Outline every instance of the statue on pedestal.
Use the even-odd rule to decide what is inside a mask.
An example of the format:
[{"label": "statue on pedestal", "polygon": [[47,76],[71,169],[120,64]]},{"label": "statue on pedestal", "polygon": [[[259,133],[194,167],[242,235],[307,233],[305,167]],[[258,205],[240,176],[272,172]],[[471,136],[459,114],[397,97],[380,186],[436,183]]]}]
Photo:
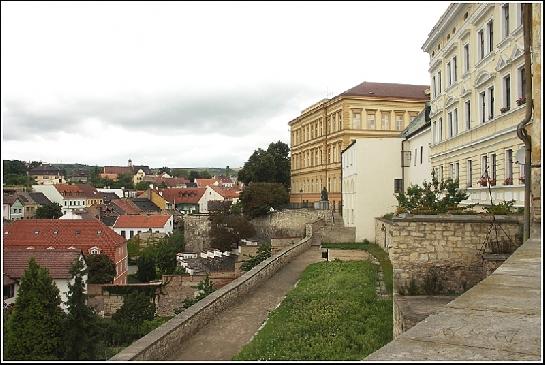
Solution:
[{"label": "statue on pedestal", "polygon": [[321,192],[321,201],[328,201],[328,193],[325,187],[324,186]]}]

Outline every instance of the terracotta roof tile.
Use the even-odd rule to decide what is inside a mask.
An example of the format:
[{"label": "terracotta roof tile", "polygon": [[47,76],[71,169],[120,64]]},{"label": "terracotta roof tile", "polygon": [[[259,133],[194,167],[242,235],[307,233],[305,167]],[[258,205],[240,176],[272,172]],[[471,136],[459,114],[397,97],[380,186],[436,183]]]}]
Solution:
[{"label": "terracotta roof tile", "polygon": [[147,216],[139,215],[120,215],[114,225],[114,228],[163,228],[171,216],[169,215],[151,215]]},{"label": "terracotta roof tile", "polygon": [[36,249],[42,248],[53,247],[56,249],[66,249],[70,247],[74,247],[81,250],[87,255],[89,249],[96,246],[111,258],[115,263],[115,251],[117,247],[125,244],[125,239],[110,228],[105,225],[97,219],[81,219],[72,220],[68,219],[64,220],[52,219],[33,219],[29,220],[18,220],[8,224],[4,225],[3,240],[3,247],[18,247],[22,248],[33,247]]},{"label": "terracotta roof tile", "polygon": [[216,183],[218,183],[216,179],[195,179],[197,186],[197,187],[201,187],[212,186]]},{"label": "terracotta roof tile", "polygon": [[429,95],[424,92],[431,87],[428,85],[413,85],[409,84],[387,83],[364,82],[340,94],[339,96],[359,96],[387,98],[395,98],[426,101],[429,100]]},{"label": "terracotta roof tile", "polygon": [[30,259],[34,257],[38,265],[44,268],[48,269],[50,276],[54,279],[71,279],[70,270],[73,264],[80,256],[82,250],[52,249],[12,249],[8,248],[3,250],[3,273],[13,279],[17,279],[21,278],[28,267]]},{"label": "terracotta roof tile", "polygon": [[229,199],[238,198],[240,193],[238,190],[230,188],[225,188],[214,186],[210,187],[219,194],[225,199]]},{"label": "terracotta roof tile", "polygon": [[114,204],[122,210],[125,214],[129,215],[134,214],[138,214],[142,213],[142,211],[135,203],[130,200],[126,199],[115,199],[117,200],[112,200],[111,203]]},{"label": "terracotta roof tile", "polygon": [[181,204],[197,204],[204,194],[207,188],[172,188],[170,189],[165,189],[161,190],[163,198],[165,198],[168,202],[172,203]]}]

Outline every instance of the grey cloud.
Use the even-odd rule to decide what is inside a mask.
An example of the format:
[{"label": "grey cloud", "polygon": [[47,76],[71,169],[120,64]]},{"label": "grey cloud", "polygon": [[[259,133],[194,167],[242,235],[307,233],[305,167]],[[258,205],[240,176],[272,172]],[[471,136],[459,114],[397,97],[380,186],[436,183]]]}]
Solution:
[{"label": "grey cloud", "polygon": [[230,136],[242,136],[250,134],[263,125],[266,120],[290,110],[294,111],[294,118],[300,110],[295,100],[308,91],[294,85],[290,86],[263,88],[258,90],[241,90],[223,93],[191,95],[167,95],[153,98],[135,97],[127,97],[117,100],[76,100],[66,103],[60,107],[39,109],[29,107],[15,100],[7,100],[4,118],[4,140],[24,140],[33,135],[45,135],[61,131],[76,133],[85,118],[97,118],[107,124],[119,126],[128,130],[149,132],[160,135],[171,135],[175,133],[189,133],[199,135],[214,133]]}]

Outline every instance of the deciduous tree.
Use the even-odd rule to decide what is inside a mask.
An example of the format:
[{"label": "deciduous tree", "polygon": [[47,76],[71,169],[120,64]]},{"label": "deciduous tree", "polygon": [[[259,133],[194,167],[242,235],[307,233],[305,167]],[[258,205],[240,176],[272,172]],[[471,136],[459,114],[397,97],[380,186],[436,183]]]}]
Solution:
[{"label": "deciduous tree", "polygon": [[52,202],[52,203],[41,206],[37,208],[36,213],[36,218],[39,219],[56,219],[60,218],[63,214],[62,213],[62,207],[58,203]]},{"label": "deciduous tree", "polygon": [[250,183],[240,195],[240,199],[244,215],[251,218],[268,214],[271,208],[275,209],[279,209],[288,202],[288,194],[284,185],[277,183]]},{"label": "deciduous tree", "polygon": [[116,269],[115,265],[112,261],[107,255],[103,254],[95,254],[86,256],[86,260],[88,268],[88,283],[96,284],[111,283],[115,277],[116,273]]}]

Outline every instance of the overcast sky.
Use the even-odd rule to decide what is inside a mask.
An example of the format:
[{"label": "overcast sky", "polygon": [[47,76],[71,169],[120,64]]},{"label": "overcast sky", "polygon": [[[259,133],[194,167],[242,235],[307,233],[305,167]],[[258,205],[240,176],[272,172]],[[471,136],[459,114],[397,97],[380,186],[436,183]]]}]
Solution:
[{"label": "overcast sky", "polygon": [[53,163],[83,163],[93,165],[125,165],[130,157],[134,163],[158,167],[240,167],[257,147],[266,148],[270,142],[281,140],[289,144],[289,121],[297,117],[304,108],[325,97],[332,97],[364,81],[429,84],[428,56],[420,49],[431,29],[448,6],[447,2],[374,3],[370,2],[232,3],[141,2],[59,3],[1,2],[1,21],[2,159],[38,160]]}]

